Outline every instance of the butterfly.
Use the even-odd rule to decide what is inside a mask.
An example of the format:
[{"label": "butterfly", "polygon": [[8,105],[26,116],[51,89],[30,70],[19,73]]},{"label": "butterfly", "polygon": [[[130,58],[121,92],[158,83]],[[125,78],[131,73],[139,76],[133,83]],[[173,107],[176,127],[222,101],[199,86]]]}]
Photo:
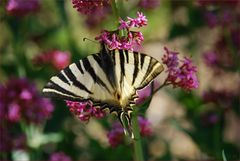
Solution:
[{"label": "butterfly", "polygon": [[[124,128],[125,133],[131,133],[131,114],[137,98],[138,98],[136,91],[145,87],[157,76],[164,70],[163,65],[154,58],[138,52],[126,50],[110,50],[103,44],[99,53],[90,55],[83,59],[71,64],[55,76],[53,76],[43,89],[43,95],[52,98],[60,98],[66,100],[77,101],[81,102],[86,101],[91,101],[93,105],[103,110],[106,110],[117,115]],[[128,127],[124,126],[127,121]]]}]

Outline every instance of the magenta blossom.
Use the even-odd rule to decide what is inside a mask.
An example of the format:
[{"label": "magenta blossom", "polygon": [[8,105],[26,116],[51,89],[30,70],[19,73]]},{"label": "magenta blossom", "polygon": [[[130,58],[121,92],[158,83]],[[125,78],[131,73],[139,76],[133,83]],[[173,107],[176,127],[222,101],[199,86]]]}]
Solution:
[{"label": "magenta blossom", "polygon": [[120,30],[125,29],[129,30],[131,28],[135,27],[139,28],[147,25],[147,21],[146,16],[142,15],[144,14],[140,12],[137,12],[137,18],[133,18],[127,17],[127,21],[125,21],[121,19],[120,20],[119,22],[120,24],[119,28]]},{"label": "magenta blossom", "polygon": [[204,63],[205,61],[206,65],[210,66],[210,67],[218,64],[218,60],[217,55],[215,52],[208,51],[210,52],[205,52],[203,55]]},{"label": "magenta blossom", "polygon": [[19,16],[23,16],[32,12],[34,12],[39,9],[40,6],[39,1],[40,0],[9,0],[6,7],[7,12],[12,15]]},{"label": "magenta blossom", "polygon": [[[111,147],[116,147],[124,142],[124,130],[120,123],[118,122],[114,122],[111,129],[107,134],[108,140]],[[140,132],[141,136],[150,136],[152,135],[152,131],[150,127],[151,126],[150,122],[146,119],[140,116],[139,115],[138,120],[140,128]]]},{"label": "magenta blossom", "polygon": [[160,3],[160,0],[140,0],[138,4],[138,6],[144,9],[153,9],[158,7]]},{"label": "magenta blossom", "polygon": [[152,88],[151,84],[142,89],[141,89],[137,91],[138,99],[135,101],[137,105],[142,104],[150,95],[151,97],[151,95],[154,90],[155,88],[156,90],[159,85],[158,82],[154,81],[153,82],[153,91],[152,91],[151,87]]},{"label": "magenta blossom", "polygon": [[[119,49],[135,51],[137,51],[141,50],[141,43],[143,42],[144,38],[141,32],[135,31],[130,31],[131,28],[135,27],[139,28],[147,25],[147,20],[143,13],[138,12],[137,14],[137,18],[132,18],[128,17],[127,20],[127,21],[122,20],[121,18],[119,21],[120,25],[117,31],[108,31],[104,30],[101,34],[94,39],[98,40],[101,44],[102,43],[106,44],[109,48],[110,50]],[[121,32],[123,31],[127,34],[121,35],[120,36],[120,32]]]},{"label": "magenta blossom", "polygon": [[109,143],[111,146],[112,147],[116,147],[120,144],[124,142],[124,130],[123,128],[119,122],[115,122],[114,124],[113,122],[112,128],[107,134],[108,139]]},{"label": "magenta blossom", "polygon": [[96,26],[102,22],[107,16],[111,11],[110,0],[73,0],[72,1],[74,9],[75,7],[79,13],[86,15],[86,19],[85,22],[88,27],[92,28]]},{"label": "magenta blossom", "polygon": [[110,0],[72,0],[73,7],[77,9],[77,11],[81,13],[86,15],[90,15],[96,11],[96,10],[100,10],[105,8],[106,7],[110,6]]},{"label": "magenta blossom", "polygon": [[72,159],[68,156],[62,152],[56,152],[52,154],[51,155],[49,161],[72,161]]},{"label": "magenta blossom", "polygon": [[151,123],[148,121],[149,120],[143,117],[139,116],[138,119],[139,124],[140,128],[140,132],[141,136],[151,136],[152,134],[152,129],[149,127],[151,127]]},{"label": "magenta blossom", "polygon": [[222,108],[227,109],[232,107],[232,102],[233,104],[235,98],[237,100],[238,95],[233,92],[224,90],[214,91],[216,90],[210,90],[205,92],[204,91],[202,98],[205,103],[213,103],[217,106]]},{"label": "magenta blossom", "polygon": [[175,87],[180,87],[187,90],[198,88],[199,84],[196,74],[197,70],[196,66],[193,65],[191,60],[185,56],[183,60],[179,60],[177,54],[178,56],[178,53],[173,51],[168,50],[165,46],[164,50],[166,51],[162,59],[164,65],[165,64],[167,67],[167,71],[168,75],[165,81],[166,84],[171,84]]},{"label": "magenta blossom", "polygon": [[55,68],[55,69],[60,70],[66,67],[70,64],[70,61],[71,57],[69,52],[56,50],[52,50],[52,51],[47,52],[36,56],[33,60],[33,63],[37,65],[40,65],[49,64]]},{"label": "magenta blossom", "polygon": [[89,120],[91,117],[102,118],[105,116],[105,112],[104,112],[99,108],[94,107],[91,102],[80,102],[66,101],[67,106],[69,107],[71,112],[75,115],[82,121],[89,121]]},{"label": "magenta blossom", "polygon": [[23,120],[27,123],[33,122],[34,123],[40,123],[49,118],[54,109],[54,108],[51,102],[47,99],[43,98],[39,95],[37,91],[36,86],[26,79],[25,78],[19,79],[15,79],[11,78],[5,85],[0,85],[0,117],[1,121],[5,121],[15,123],[21,121],[19,120]]}]

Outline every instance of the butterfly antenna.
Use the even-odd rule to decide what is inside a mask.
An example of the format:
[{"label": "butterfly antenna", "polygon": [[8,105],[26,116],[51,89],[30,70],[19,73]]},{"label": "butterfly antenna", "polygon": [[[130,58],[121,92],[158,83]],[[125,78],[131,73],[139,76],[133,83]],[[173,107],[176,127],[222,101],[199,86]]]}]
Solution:
[{"label": "butterfly antenna", "polygon": [[83,37],[83,41],[86,41],[87,40],[97,44],[100,44],[98,42],[85,37],[84,39]]}]

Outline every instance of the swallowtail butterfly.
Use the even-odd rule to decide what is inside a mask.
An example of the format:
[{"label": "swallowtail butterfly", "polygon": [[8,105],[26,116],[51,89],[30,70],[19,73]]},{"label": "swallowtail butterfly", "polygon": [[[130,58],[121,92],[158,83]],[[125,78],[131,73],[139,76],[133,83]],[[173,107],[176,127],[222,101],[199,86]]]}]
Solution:
[{"label": "swallowtail butterfly", "polygon": [[[123,125],[126,120],[130,126],[131,124],[131,113],[137,97],[136,91],[145,87],[159,74],[163,71],[163,65],[155,59],[147,55],[141,53],[128,51],[129,50],[110,50],[104,45],[99,53],[91,55],[70,65],[64,69],[60,71],[60,73],[52,77],[43,90],[43,95],[47,97],[56,98],[60,98],[65,100],[78,101],[91,101],[93,105],[102,109],[103,110],[107,109],[112,113],[116,113],[122,125]],[[129,129],[125,129],[125,131],[129,132]]]}]

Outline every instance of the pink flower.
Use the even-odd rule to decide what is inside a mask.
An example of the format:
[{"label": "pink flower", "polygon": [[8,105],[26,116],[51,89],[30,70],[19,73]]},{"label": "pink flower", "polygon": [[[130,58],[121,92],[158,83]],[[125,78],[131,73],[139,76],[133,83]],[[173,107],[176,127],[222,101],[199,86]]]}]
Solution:
[{"label": "pink flower", "polygon": [[83,14],[90,15],[96,11],[96,10],[103,9],[103,8],[108,6],[110,5],[110,1],[108,0],[72,0],[73,8],[76,8],[78,12],[82,13]]},{"label": "pink flower", "polygon": [[0,149],[1,153],[6,152],[10,152],[14,150],[21,149],[25,149],[27,145],[26,136],[22,134],[17,134],[16,131],[15,132],[11,131],[13,128],[12,129],[11,124],[4,122],[1,119],[0,128]]},{"label": "pink flower", "polygon": [[196,74],[197,70],[196,66],[193,65],[191,60],[190,59],[186,57],[182,60],[179,60],[177,56],[178,53],[177,53],[173,51],[169,51],[166,47],[164,48],[166,52],[164,55],[162,59],[164,65],[165,64],[167,67],[167,71],[168,75],[165,81],[166,84],[171,84],[175,87],[180,87],[187,90],[198,88],[199,85],[198,80]]},{"label": "pink flower", "polygon": [[203,6],[217,5],[222,6],[237,6],[237,5],[239,2],[239,0],[198,0],[198,3]]},{"label": "pink flower", "polygon": [[113,49],[120,48],[118,47],[122,45],[121,44],[117,39],[117,37],[115,33],[114,35],[113,33],[112,38],[111,40],[113,41],[109,41],[108,46],[109,44],[109,48],[112,50]]},{"label": "pink flower", "polygon": [[142,15],[144,14],[140,12],[137,12],[137,15],[138,17],[134,19],[135,18],[132,18],[128,17],[129,28],[130,27],[138,27],[139,28],[147,25],[147,21],[146,16]]},{"label": "pink flower", "polygon": [[218,60],[217,55],[215,52],[205,52],[203,55],[204,63],[205,61],[206,65],[211,66],[217,65],[218,64]]},{"label": "pink flower", "polygon": [[123,128],[119,122],[115,122],[114,124],[113,122],[112,128],[107,134],[108,139],[109,143],[112,146],[110,147],[115,147],[122,143],[123,143],[124,139],[124,132]]},{"label": "pink flower", "polygon": [[48,52],[47,52],[36,56],[33,60],[33,63],[37,65],[49,64],[55,68],[55,69],[59,70],[63,69],[69,65],[70,63],[70,53],[65,51],[53,50]]},{"label": "pink flower", "polygon": [[67,52],[58,51],[54,51],[53,53],[52,51],[52,65],[58,70],[64,69],[66,67],[70,64],[70,54]]},{"label": "pink flower", "polygon": [[129,29],[130,27],[129,26],[129,22],[125,21],[121,19],[119,20],[120,26],[117,28],[120,30],[125,29]]},{"label": "pink flower", "polygon": [[30,12],[34,12],[39,9],[40,5],[39,7],[39,0],[9,0],[6,7],[7,12],[12,15],[19,16],[23,16],[29,14]]},{"label": "pink flower", "polygon": [[144,9],[153,9],[158,7],[160,3],[160,0],[140,0],[138,4],[138,6]]},{"label": "pink flower", "polygon": [[71,158],[62,152],[56,152],[52,154],[51,155],[49,161],[72,161]]},{"label": "pink flower", "polygon": [[[121,124],[118,122],[113,123],[111,130],[107,133],[107,135],[108,141],[112,148],[116,147],[124,142],[124,135],[125,137],[123,126],[122,128]],[[152,135],[152,131],[150,127],[150,122],[146,119],[140,116],[139,115],[138,120],[140,128],[140,132],[141,136],[145,137],[146,136],[150,136]]]},{"label": "pink flower", "polygon": [[213,90],[208,90],[210,91],[205,91],[203,94],[202,98],[205,103],[209,103],[214,104],[218,107],[220,107],[224,109],[228,109],[235,105],[233,105],[234,99],[238,100],[238,95],[230,91],[222,90],[217,90],[219,91]]},{"label": "pink flower", "polygon": [[125,29],[129,30],[129,29],[133,27],[137,27],[139,28],[147,25],[147,21],[146,16],[142,15],[144,14],[140,12],[137,12],[137,16],[139,17],[135,18],[133,18],[127,17],[127,19],[129,20],[125,21],[121,19],[119,21],[120,25],[119,28],[120,30]]},{"label": "pink flower", "polygon": [[9,107],[8,114],[8,119],[13,122],[18,122],[20,120],[21,116],[19,115],[21,115],[20,106],[19,105],[15,103],[10,103],[8,107]]},{"label": "pink flower", "polygon": [[[138,105],[143,103],[151,94],[151,92],[153,92],[151,88],[152,88],[151,85],[151,84],[146,87],[142,89],[137,91],[138,99],[136,100],[136,104]],[[153,89],[154,88],[153,90],[157,88],[159,85],[156,81],[153,81],[153,87],[154,85]]]},{"label": "pink flower", "polygon": [[150,127],[151,125],[149,121],[143,117],[139,116],[138,119],[139,124],[140,128],[140,132],[141,136],[151,136],[152,134],[152,129]]},{"label": "pink flower", "polygon": [[104,112],[100,109],[93,106],[91,102],[80,102],[66,101],[67,106],[71,109],[68,109],[82,121],[89,121],[89,120],[91,117],[102,118],[105,116],[105,112]]},{"label": "pink flower", "polygon": [[219,23],[219,22],[218,18],[216,14],[210,11],[208,11],[204,13],[204,18],[205,18],[207,23],[210,28],[212,28],[216,27]]},{"label": "pink flower", "polygon": [[[101,43],[103,43],[107,45],[109,49],[113,50],[116,49],[126,50],[137,51],[141,50],[141,43],[143,42],[144,38],[141,32],[135,31],[130,31],[130,28],[134,27],[138,27],[139,28],[144,26],[147,25],[147,20],[143,13],[138,12],[137,15],[139,16],[136,18],[130,18],[129,16],[127,21],[125,21],[121,19],[119,21],[120,25],[116,31],[108,31],[104,30],[101,34],[94,39],[98,40]],[[126,34],[124,35],[119,35],[119,34],[121,31],[118,30],[122,30],[126,31]]]},{"label": "pink flower", "polygon": [[51,102],[47,99],[43,98],[38,94],[36,86],[26,79],[25,78],[17,79],[12,78],[7,81],[5,85],[0,85],[0,117],[2,121],[11,122],[11,123],[15,123],[21,120],[23,120],[27,123],[35,123],[37,124],[42,122],[50,117],[52,112],[53,112],[54,108]]}]

